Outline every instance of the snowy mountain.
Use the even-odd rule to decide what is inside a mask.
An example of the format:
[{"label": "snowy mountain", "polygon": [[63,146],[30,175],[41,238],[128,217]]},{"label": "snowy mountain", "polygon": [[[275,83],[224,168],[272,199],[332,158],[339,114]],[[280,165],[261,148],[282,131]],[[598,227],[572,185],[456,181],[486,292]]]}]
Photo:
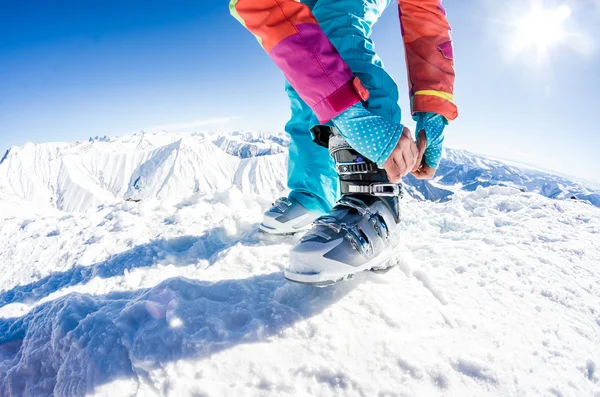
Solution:
[{"label": "snowy mountain", "polygon": [[256,231],[262,213],[285,186],[287,138],[282,134],[139,134],[119,138],[97,137],[88,142],[29,145],[11,149],[0,163],[0,396],[190,396],[498,396],[600,396],[600,209],[582,200],[598,204],[596,192],[576,182],[456,150],[449,150],[435,182],[407,181],[407,196],[402,203],[401,241],[394,254],[396,267],[384,275],[366,273],[323,290],[289,283],[282,278],[290,247],[299,237],[268,238]]},{"label": "snowy mountain", "polygon": [[[29,202],[40,208],[55,208],[66,212],[83,211],[125,200],[139,200],[152,198],[185,197],[195,193],[213,193],[234,186],[245,193],[255,193],[272,199],[286,186],[286,149],[290,139],[284,134],[250,133],[218,134],[197,134],[143,133],[117,138],[91,138],[89,142],[67,143],[31,144],[10,149],[0,163],[0,200],[13,203]],[[438,171],[438,178],[433,183],[420,181],[408,176],[405,189],[412,197],[433,201],[447,200],[458,190],[474,191],[479,187],[498,186],[512,186],[524,191],[532,191],[550,198],[563,200],[575,198],[600,207],[600,192],[558,176],[511,165],[460,150],[448,149],[447,154]]]},{"label": "snowy mountain", "polygon": [[549,173],[517,165],[510,165],[501,161],[491,159],[465,151],[456,149],[448,149],[447,154],[438,171],[438,183],[445,185],[460,185],[462,190],[475,191],[479,186],[484,187],[501,185],[506,186],[513,186],[521,190],[534,192],[550,198],[561,200],[574,199],[588,202],[600,208],[600,191],[577,181]]},{"label": "snowy mountain", "polygon": [[[185,197],[195,193],[208,193],[224,190],[235,184],[242,192],[273,196],[285,187],[285,156],[281,145],[270,143],[262,144],[258,138],[254,141],[249,141],[246,146],[236,145],[236,135],[226,142],[219,138],[197,135],[140,133],[132,136],[92,139],[88,142],[43,144],[37,145],[29,144],[9,150],[0,165],[0,200],[15,203],[32,203],[38,208],[55,208],[66,212],[83,211],[124,200],[139,200],[151,198]],[[279,154],[266,157],[250,157],[251,153],[266,154]],[[217,145],[234,154],[248,155],[246,159],[228,154]],[[247,134],[243,137],[250,139],[251,135]]]}]

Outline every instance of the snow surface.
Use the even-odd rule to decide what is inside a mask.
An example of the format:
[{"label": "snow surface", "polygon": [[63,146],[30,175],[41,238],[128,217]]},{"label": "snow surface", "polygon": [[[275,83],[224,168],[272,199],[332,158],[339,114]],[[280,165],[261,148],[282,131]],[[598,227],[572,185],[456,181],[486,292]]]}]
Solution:
[{"label": "snow surface", "polygon": [[[142,134],[134,137],[99,139],[88,143],[32,145],[10,151],[0,170],[14,185],[1,184],[0,215],[0,396],[295,396],[600,396],[600,209],[578,200],[559,201],[509,185],[461,189],[462,183],[427,185],[431,192],[452,191],[440,202],[418,201],[421,190],[412,186],[415,198],[407,197],[402,204],[402,239],[395,255],[397,266],[385,275],[368,273],[326,289],[289,284],[282,277],[289,249],[298,237],[268,237],[256,232],[256,225],[285,182],[285,136],[280,143],[261,134],[239,135],[213,143],[214,137]],[[487,167],[485,161],[466,158],[469,169]]]}]

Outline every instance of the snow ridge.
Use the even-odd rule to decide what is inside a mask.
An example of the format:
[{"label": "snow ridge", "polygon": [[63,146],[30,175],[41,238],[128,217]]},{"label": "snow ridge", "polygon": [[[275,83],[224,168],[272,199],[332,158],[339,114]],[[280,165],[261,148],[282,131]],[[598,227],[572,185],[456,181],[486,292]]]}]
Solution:
[{"label": "snow ridge", "polygon": [[7,149],[4,155],[0,161],[0,165],[5,161],[9,154],[10,150],[11,149]]}]

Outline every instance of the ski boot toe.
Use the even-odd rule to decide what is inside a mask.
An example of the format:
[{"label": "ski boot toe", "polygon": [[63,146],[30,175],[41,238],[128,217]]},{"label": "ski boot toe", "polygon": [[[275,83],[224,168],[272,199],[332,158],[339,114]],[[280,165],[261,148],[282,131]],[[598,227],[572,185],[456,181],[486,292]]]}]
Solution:
[{"label": "ski boot toe", "polygon": [[[390,236],[390,229],[395,229],[395,221],[389,209],[378,199],[369,198],[370,206],[356,198],[344,197],[334,208],[330,215],[322,217],[316,220],[313,226],[293,248],[290,253],[290,264],[284,275],[288,280],[310,284],[334,283],[366,270],[387,268],[391,254],[391,247],[397,239],[394,233]],[[360,211],[355,208],[365,209]]]},{"label": "ski boot toe", "polygon": [[259,226],[260,230],[268,234],[277,235],[289,235],[308,230],[312,224],[321,214],[309,210],[302,206],[299,202],[292,198],[283,197],[276,200],[272,207],[264,213],[262,222]]}]

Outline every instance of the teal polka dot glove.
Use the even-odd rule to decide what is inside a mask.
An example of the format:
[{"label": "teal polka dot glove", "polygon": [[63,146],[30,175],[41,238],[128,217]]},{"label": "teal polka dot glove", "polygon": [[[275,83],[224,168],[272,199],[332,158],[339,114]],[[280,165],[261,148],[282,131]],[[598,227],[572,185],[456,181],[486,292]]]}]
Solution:
[{"label": "teal polka dot glove", "polygon": [[400,140],[404,127],[403,125],[394,123],[387,120],[382,117],[374,115],[364,108],[363,103],[357,103],[332,120],[333,123],[340,133],[355,150],[375,163],[380,167],[382,167]]},{"label": "teal polka dot glove", "polygon": [[427,165],[432,168],[437,169],[439,166],[443,154],[444,132],[445,127],[448,123],[447,119],[439,114],[427,112],[418,112],[413,118],[417,123],[417,142],[421,131],[425,131],[427,142],[427,147],[424,153],[424,158]]}]

